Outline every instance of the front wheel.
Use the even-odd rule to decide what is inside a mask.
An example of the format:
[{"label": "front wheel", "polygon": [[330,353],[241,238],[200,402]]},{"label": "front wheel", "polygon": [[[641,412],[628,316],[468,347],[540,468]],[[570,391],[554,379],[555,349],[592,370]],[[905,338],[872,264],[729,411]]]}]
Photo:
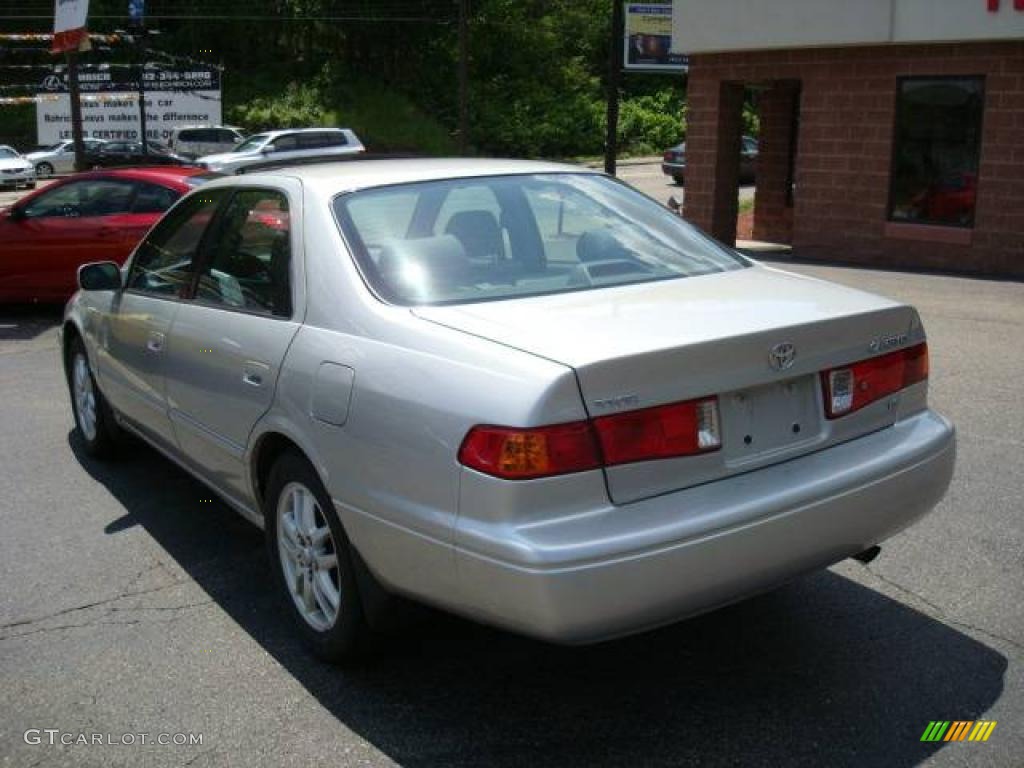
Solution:
[{"label": "front wheel", "polygon": [[108,457],[114,453],[120,432],[111,409],[96,384],[83,343],[77,338],[72,342],[68,355],[68,376],[73,412],[78,432],[88,454],[98,457]]},{"label": "front wheel", "polygon": [[36,173],[39,178],[48,178],[54,174],[54,168],[49,162],[43,162],[36,165],[35,169]]},{"label": "front wheel", "polygon": [[302,634],[316,655],[327,661],[340,662],[353,658],[365,643],[369,633],[358,591],[349,543],[326,490],[314,469],[306,459],[294,453],[285,453],[274,465],[270,475],[264,501],[264,516],[268,555],[279,586]]}]

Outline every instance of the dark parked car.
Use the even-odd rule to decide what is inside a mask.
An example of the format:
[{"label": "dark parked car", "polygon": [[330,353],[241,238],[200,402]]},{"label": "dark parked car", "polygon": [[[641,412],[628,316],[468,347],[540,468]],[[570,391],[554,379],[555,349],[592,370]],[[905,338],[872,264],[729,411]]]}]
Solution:
[{"label": "dark parked car", "polygon": [[148,143],[144,153],[141,142],[133,142],[113,141],[99,147],[97,151],[86,154],[86,166],[92,168],[145,165],[186,165],[190,163],[187,159],[172,152],[159,144]]},{"label": "dark parked car", "polygon": [[[685,143],[681,143],[664,152],[662,166],[663,173],[672,177],[677,184],[683,184],[686,170]],[[755,174],[755,167],[758,154],[758,140],[749,136],[743,136],[741,142],[740,164],[739,177],[741,181],[753,181]]]}]

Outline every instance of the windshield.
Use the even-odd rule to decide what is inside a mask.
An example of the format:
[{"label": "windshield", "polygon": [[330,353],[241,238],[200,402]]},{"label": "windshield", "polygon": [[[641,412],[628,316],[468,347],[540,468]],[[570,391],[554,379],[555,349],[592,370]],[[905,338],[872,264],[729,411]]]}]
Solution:
[{"label": "windshield", "polygon": [[269,135],[263,134],[257,134],[243,141],[231,150],[233,152],[244,152],[258,150],[267,140]]},{"label": "windshield", "polygon": [[0,159],[8,159],[15,158],[19,157],[18,153],[10,147],[0,147]]},{"label": "windshield", "polygon": [[595,174],[560,173],[469,178],[405,184],[339,195],[334,202],[336,217],[370,287],[384,300],[403,305],[448,304],[548,294],[707,274],[742,268],[746,263],[657,203],[617,181]]}]

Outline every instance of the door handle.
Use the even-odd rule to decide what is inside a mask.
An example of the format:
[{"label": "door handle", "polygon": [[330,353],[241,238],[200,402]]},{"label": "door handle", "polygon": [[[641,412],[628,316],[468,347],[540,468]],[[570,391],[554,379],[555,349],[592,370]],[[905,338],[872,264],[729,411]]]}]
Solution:
[{"label": "door handle", "polygon": [[262,387],[264,383],[264,376],[270,373],[270,368],[266,364],[255,361],[246,361],[243,366],[242,377],[242,382],[247,385],[256,388]]},{"label": "door handle", "polygon": [[151,352],[156,353],[162,352],[165,338],[163,333],[153,331],[149,335],[146,345],[147,349]]}]

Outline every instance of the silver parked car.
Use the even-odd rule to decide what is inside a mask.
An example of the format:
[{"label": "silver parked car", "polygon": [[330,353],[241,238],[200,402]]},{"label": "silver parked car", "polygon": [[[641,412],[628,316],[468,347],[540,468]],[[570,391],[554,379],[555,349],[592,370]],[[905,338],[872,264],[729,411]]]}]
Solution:
[{"label": "silver parked car", "polygon": [[922,321],[911,306],[753,263],[710,239],[656,203],[605,175],[556,164],[461,159],[332,162],[215,180],[184,198],[150,231],[122,272],[112,262],[80,268],[81,289],[66,308],[61,343],[79,437],[91,453],[108,453],[121,430],[140,436],[201,480],[266,532],[270,561],[291,612],[316,651],[330,660],[346,656],[376,621],[388,595],[404,596],[522,633],[565,643],[586,643],[644,630],[723,605],[844,558],[866,553],[928,512],[944,495],[955,463],[954,427],[927,406],[928,355]]},{"label": "silver parked car", "polygon": [[36,174],[32,164],[12,147],[5,145],[0,145],[0,189],[7,187],[16,188],[20,186],[30,189],[36,187]]},{"label": "silver parked car", "polygon": [[[74,172],[75,154],[73,141],[65,140],[52,145],[41,150],[26,154],[25,158],[34,165],[37,177],[43,179],[51,177],[56,174],[65,174]],[[86,154],[97,154],[107,142],[101,139],[85,138],[83,143]]]},{"label": "silver parked car", "polygon": [[270,161],[276,162],[334,155],[351,155],[365,152],[365,147],[352,130],[339,128],[313,128],[273,131],[256,134],[247,138],[228,152],[203,156],[196,160],[197,164],[213,172],[234,173],[253,165]]}]

